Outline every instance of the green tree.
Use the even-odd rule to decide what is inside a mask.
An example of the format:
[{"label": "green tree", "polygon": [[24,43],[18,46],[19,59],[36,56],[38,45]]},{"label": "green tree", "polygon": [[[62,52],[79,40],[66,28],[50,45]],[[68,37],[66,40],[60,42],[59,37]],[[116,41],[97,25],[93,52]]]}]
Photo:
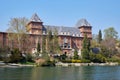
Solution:
[{"label": "green tree", "polygon": [[75,48],[74,54],[73,58],[74,56],[74,59],[79,59],[79,56],[77,50]]},{"label": "green tree", "polygon": [[41,49],[40,48],[40,43],[38,41],[37,46],[37,51],[39,54]]},{"label": "green tree", "polygon": [[102,63],[106,62],[106,59],[102,54],[98,53],[99,54],[90,53],[90,61],[96,63]]},{"label": "green tree", "polygon": [[53,53],[56,53],[54,54],[58,53],[57,54],[60,53],[60,49],[61,51],[59,44],[58,37],[58,33],[57,29],[54,29],[53,42],[53,48],[54,46]]},{"label": "green tree", "polygon": [[118,33],[113,27],[109,27],[109,28],[104,30],[104,38],[107,39],[112,38],[117,39],[118,37]]},{"label": "green tree", "polygon": [[90,47],[90,40],[88,39],[86,33],[85,36],[83,40],[83,44],[82,53],[82,58],[84,59],[88,59],[89,61],[89,57]]},{"label": "green tree", "polygon": [[48,30],[47,41],[47,52],[49,53],[53,53],[53,48],[54,50],[53,45],[53,38],[52,31],[50,30]]},{"label": "green tree", "polygon": [[100,44],[102,40],[102,34],[101,30],[99,30],[98,37],[98,43]]},{"label": "green tree", "polygon": [[48,34],[46,38],[47,43],[46,41],[47,46],[46,44],[47,51],[48,53],[53,54],[60,53],[60,48],[58,38],[58,33],[57,29],[52,30],[48,29]]},{"label": "green tree", "polygon": [[47,45],[45,44],[47,44],[46,37],[44,34],[42,37],[42,52],[45,52],[46,50]]}]

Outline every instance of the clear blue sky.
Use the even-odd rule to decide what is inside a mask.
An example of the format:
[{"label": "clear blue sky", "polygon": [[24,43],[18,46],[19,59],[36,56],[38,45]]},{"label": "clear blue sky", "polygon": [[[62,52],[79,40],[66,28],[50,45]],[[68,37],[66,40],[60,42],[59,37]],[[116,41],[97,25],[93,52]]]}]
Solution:
[{"label": "clear blue sky", "polygon": [[109,27],[113,27],[116,29],[120,37],[120,0],[0,0],[0,31],[7,31],[5,30],[9,27],[8,24],[10,20],[10,18],[19,17],[25,17],[29,18],[33,15],[31,14],[37,13],[38,15],[44,23],[46,25],[53,25],[73,27],[79,19],[84,18],[86,18],[88,21],[93,27],[93,34],[97,34],[99,30],[99,29],[103,30]]}]

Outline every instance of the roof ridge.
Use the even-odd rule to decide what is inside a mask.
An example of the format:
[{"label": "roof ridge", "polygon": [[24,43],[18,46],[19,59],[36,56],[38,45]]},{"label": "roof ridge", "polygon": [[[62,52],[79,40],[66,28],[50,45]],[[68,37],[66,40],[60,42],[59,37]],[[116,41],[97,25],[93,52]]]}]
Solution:
[{"label": "roof ridge", "polygon": [[37,14],[38,13],[34,13],[31,18],[30,21],[35,22],[42,22],[42,21]]},{"label": "roof ridge", "polygon": [[91,26],[89,22],[84,18],[83,18],[79,20],[78,21],[75,26],[75,27],[79,28],[77,27],[85,26],[89,26],[87,27]]}]

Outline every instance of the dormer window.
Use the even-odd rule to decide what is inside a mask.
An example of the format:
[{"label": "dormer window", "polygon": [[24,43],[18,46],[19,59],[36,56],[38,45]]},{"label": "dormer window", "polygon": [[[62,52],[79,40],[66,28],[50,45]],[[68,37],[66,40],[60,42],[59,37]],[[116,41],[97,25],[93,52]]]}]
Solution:
[{"label": "dormer window", "polygon": [[63,33],[64,32],[59,33],[62,35]]},{"label": "dormer window", "polygon": [[70,35],[70,32],[68,32],[68,35]]},{"label": "dormer window", "polygon": [[75,36],[75,34],[72,35]]},{"label": "dormer window", "polygon": [[76,34],[77,37],[79,37],[79,34]]},{"label": "dormer window", "polygon": [[64,32],[64,35],[66,35],[66,32]]}]

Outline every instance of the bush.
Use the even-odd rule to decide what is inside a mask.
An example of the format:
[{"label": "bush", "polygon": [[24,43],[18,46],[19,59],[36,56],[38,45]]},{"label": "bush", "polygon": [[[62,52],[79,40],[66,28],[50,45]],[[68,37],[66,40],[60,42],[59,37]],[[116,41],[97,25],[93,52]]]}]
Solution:
[{"label": "bush", "polygon": [[100,53],[98,54],[90,53],[90,61],[96,63],[102,63],[106,62],[106,58],[101,54]]},{"label": "bush", "polygon": [[15,48],[17,49],[13,49],[15,50],[11,51],[11,54],[9,62],[13,63],[17,63],[22,61],[23,58],[21,52],[20,53],[19,49]]},{"label": "bush", "polygon": [[107,62],[118,62],[119,64],[120,60],[120,59],[111,58],[107,58]]},{"label": "bush", "polygon": [[44,63],[39,66],[46,67],[48,66],[49,67],[55,66],[55,63],[52,61],[45,61]]},{"label": "bush", "polygon": [[29,62],[34,62],[32,55],[29,53],[26,55],[26,61]]},{"label": "bush", "polygon": [[72,63],[81,63],[81,60],[71,60]]},{"label": "bush", "polygon": [[89,60],[83,59],[82,58],[81,63],[90,63],[92,61]]},{"label": "bush", "polygon": [[72,61],[70,60],[60,60],[64,63],[72,63]]}]

